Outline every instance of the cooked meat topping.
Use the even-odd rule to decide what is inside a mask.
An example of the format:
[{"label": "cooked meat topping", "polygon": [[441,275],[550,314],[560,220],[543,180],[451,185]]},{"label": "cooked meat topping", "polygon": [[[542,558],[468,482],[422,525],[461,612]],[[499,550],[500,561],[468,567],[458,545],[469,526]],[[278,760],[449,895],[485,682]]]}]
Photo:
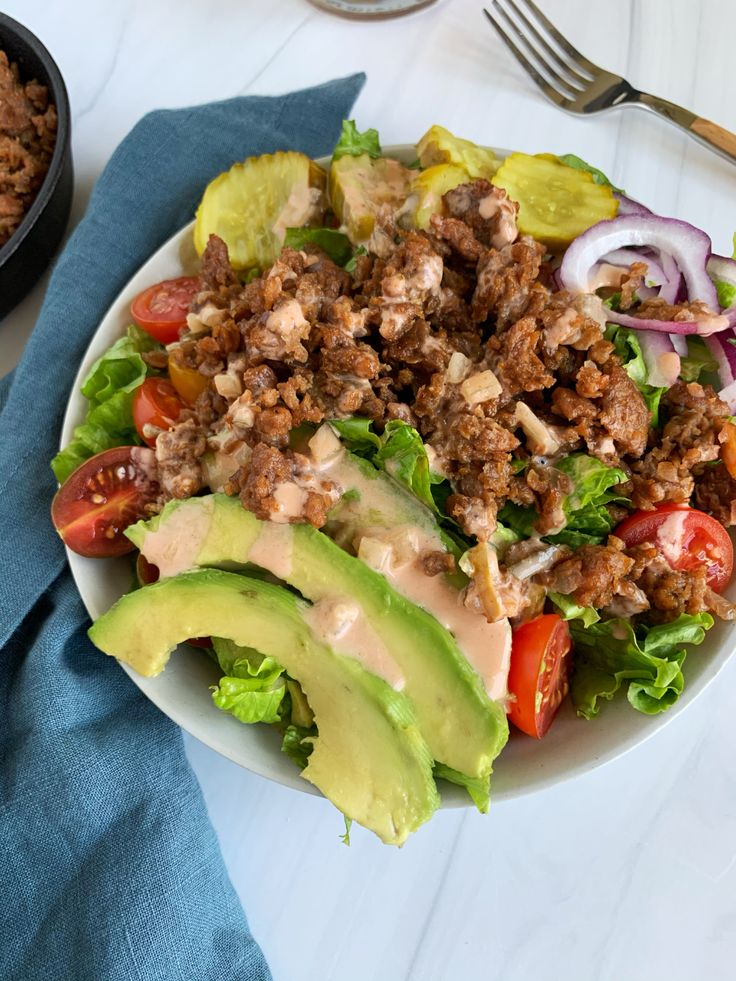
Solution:
[{"label": "cooked meat topping", "polygon": [[[430,232],[400,231],[391,215],[377,217],[383,236],[380,254],[358,258],[351,276],[315,248],[284,250],[271,268],[243,286],[230,267],[224,244],[213,235],[202,258],[201,288],[191,307],[189,328],[168,356],[212,381],[172,431],[161,435],[157,449],[164,498],[195,494],[212,472],[211,453],[225,466],[224,488],[262,519],[324,525],[339,492],[291,445],[295,428],[356,415],[372,419],[379,434],[387,420],[403,420],[417,429],[429,451],[432,469],[446,476],[451,488],[444,508],[464,534],[480,543],[476,559],[486,581],[474,574],[465,601],[490,615],[528,616],[542,609],[547,590],[562,593],[614,616],[667,619],[684,610],[731,609],[711,596],[701,575],[689,578],[668,568],[650,545],[627,550],[616,537],[572,550],[538,543],[565,528],[572,481],[554,465],[558,459],[578,450],[623,470],[630,480],[615,489],[639,508],[650,509],[664,501],[694,501],[726,524],[736,524],[736,484],[719,461],[727,408],[707,386],[678,383],[660,400],[660,428],[650,427],[650,411],[605,334],[606,312],[599,296],[556,290],[543,246],[529,237],[517,238],[515,205],[485,181],[473,181],[444,195],[444,214],[432,216]],[[515,546],[497,569],[489,541],[497,530],[498,512],[507,502],[534,510],[532,542],[545,561],[521,581],[507,571]],[[636,306],[646,268],[637,263],[620,280],[621,303],[644,315],[691,317],[708,314],[696,304],[667,308],[648,299]],[[447,551],[429,550],[418,562],[428,576],[452,571],[455,561]],[[614,525],[630,512],[619,503],[607,508]]]},{"label": "cooked meat topping", "polygon": [[5,244],[18,227],[40,189],[50,164],[56,140],[57,118],[55,106],[49,101],[47,88],[34,80],[25,83],[20,80],[17,64],[9,62],[7,55],[0,49],[0,248]]}]

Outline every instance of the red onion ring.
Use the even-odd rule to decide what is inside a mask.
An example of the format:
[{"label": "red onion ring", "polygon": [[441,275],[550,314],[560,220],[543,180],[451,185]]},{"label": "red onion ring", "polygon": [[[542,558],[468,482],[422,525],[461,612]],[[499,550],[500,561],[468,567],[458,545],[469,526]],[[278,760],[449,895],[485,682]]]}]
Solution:
[{"label": "red onion ring", "polygon": [[[634,214],[599,222],[574,240],[566,251],[560,270],[560,279],[565,287],[574,292],[587,292],[591,269],[604,256],[615,250],[628,246],[657,248],[663,264],[669,266],[671,261],[677,266],[684,277],[690,299],[702,301],[714,311],[719,310],[716,289],[706,270],[706,263],[711,254],[711,242],[706,233],[683,221],[647,215]],[[728,318],[716,315],[693,321],[666,321],[646,320],[611,311],[607,316],[609,320],[634,329],[657,331],[669,334],[694,334],[707,335],[725,329],[729,324]]]},{"label": "red onion ring", "polygon": [[681,367],[680,355],[676,352],[673,342],[667,334],[651,331],[640,331],[638,338],[647,370],[647,380],[649,384],[658,387],[670,387],[675,384],[680,373]]}]

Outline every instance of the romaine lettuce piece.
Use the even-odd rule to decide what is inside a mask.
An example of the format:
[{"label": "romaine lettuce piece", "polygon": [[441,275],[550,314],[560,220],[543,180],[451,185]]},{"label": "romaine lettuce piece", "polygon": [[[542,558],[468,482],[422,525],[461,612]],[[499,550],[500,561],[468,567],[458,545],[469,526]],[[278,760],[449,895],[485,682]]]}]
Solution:
[{"label": "romaine lettuce piece", "polygon": [[614,344],[616,352],[621,359],[624,369],[640,391],[651,416],[651,424],[655,427],[659,427],[659,405],[661,397],[668,388],[651,386],[648,382],[648,373],[638,337],[635,330],[621,326],[608,324],[605,334],[606,338]]},{"label": "romaine lettuce piece", "polygon": [[625,193],[619,188],[615,187],[609,179],[603,172],[589,164],[574,154],[566,154],[558,157],[561,162],[567,166],[577,170],[585,171],[591,175],[594,182],[600,185],[611,187],[616,193]]},{"label": "romaine lettuce piece", "polygon": [[265,657],[253,649],[240,647],[229,640],[213,638],[213,648],[224,673],[217,686],[211,689],[213,702],[219,708],[233,715],[240,721],[246,723],[264,722],[273,724],[281,719],[282,702],[287,691],[283,668],[272,657]]},{"label": "romaine lettuce piece", "polygon": [[381,149],[378,131],[374,129],[368,129],[362,133],[358,131],[354,120],[344,120],[342,124],[342,130],[340,138],[333,151],[333,161],[337,160],[346,155],[359,156],[366,153],[373,158],[381,157]]},{"label": "romaine lettuce piece", "polygon": [[75,428],[72,440],[67,447],[55,456],[50,465],[59,483],[63,483],[72,472],[88,458],[111,447],[123,445],[137,445],[141,443],[132,418],[132,395],[151,371],[141,357],[142,353],[162,347],[136,325],[130,325],[125,336],[116,341],[95,363],[82,384],[81,392],[90,402],[85,422]]},{"label": "romaine lettuce piece", "polygon": [[329,228],[287,228],[283,246],[300,250],[310,243],[319,247],[334,262],[340,266],[344,266],[353,258],[353,248],[347,236],[335,229]]},{"label": "romaine lettuce piece", "polygon": [[570,627],[574,645],[574,668],[571,685],[571,696],[578,714],[590,720],[599,712],[601,699],[610,699],[627,682],[627,699],[635,709],[646,714],[656,714],[667,709],[677,700],[683,689],[684,681],[681,668],[686,655],[684,644],[701,644],[714,619],[707,612],[694,615],[681,614],[675,621],[651,627],[639,625],[635,628],[628,619],[618,618],[586,625],[581,619],[570,619]]}]

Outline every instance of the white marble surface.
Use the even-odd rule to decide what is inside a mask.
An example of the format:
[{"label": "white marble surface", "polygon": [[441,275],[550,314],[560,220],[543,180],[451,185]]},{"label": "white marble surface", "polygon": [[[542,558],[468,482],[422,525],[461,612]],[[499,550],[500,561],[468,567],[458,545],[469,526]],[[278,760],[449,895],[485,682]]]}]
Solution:
[{"label": "white marble surface", "polygon": [[[340,818],[325,801],[291,792],[248,774],[191,740],[186,743],[221,841],[227,866],[278,981],[683,981],[732,979],[736,957],[736,769],[733,750],[735,662],[688,712],[634,753],[566,786],[495,807],[486,818],[469,811],[442,812],[400,851],[384,848],[367,833],[355,829],[350,849],[339,844]],[[630,111],[586,121],[566,116],[545,103],[481,19],[481,0],[447,0],[406,19],[369,24],[339,20],[299,0],[159,0],[147,4],[134,0],[6,0],[2,8],[39,34],[54,54],[68,83],[74,115],[74,150],[78,181],[73,215],[80,216],[96,177],[119,140],[145,111],[247,93],[278,93],[364,68],[370,79],[355,109],[360,127],[377,126],[385,143],[411,141],[435,121],[478,140],[531,151],[575,151],[657,210],[696,221],[725,252],[736,227],[736,170],[661,121]],[[736,130],[736,73],[733,66],[736,4],[721,0],[545,0],[545,10],[589,57],[628,75],[631,81]],[[13,367],[44,296],[43,284],[0,325],[0,371]]]}]

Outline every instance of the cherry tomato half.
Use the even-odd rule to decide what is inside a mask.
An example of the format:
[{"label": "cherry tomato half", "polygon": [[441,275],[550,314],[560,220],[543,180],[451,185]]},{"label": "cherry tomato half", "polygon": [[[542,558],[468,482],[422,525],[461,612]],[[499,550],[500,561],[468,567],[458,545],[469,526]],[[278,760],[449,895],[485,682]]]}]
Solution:
[{"label": "cherry tomato half", "polygon": [[510,701],[509,719],[518,728],[530,736],[540,739],[546,734],[564,698],[568,694],[571,663],[570,653],[572,645],[567,623],[557,614],[544,614],[519,626],[513,633],[511,660],[508,681],[509,692],[515,697]]},{"label": "cherry tomato half", "polygon": [[134,393],[132,401],[132,412],[134,424],[140,436],[148,446],[155,447],[157,430],[167,430],[172,428],[184,407],[183,402],[170,382],[162,377],[146,378]]},{"label": "cherry tomato half", "polygon": [[145,507],[158,496],[159,487],[155,477],[155,454],[150,448],[122,446],[104,451],[87,460],[73,472],[57,492],[52,503],[51,516],[56,529],[69,548],[81,555],[91,557],[109,557],[121,555],[133,550],[134,546],[124,535],[125,529],[146,515]]},{"label": "cherry tomato half", "polygon": [[167,345],[178,340],[180,329],[185,326],[190,302],[199,290],[200,284],[198,277],[180,277],[161,282],[145,290],[136,297],[131,306],[131,315],[138,325],[162,344]]},{"label": "cherry tomato half", "polygon": [[734,557],[732,542],[725,528],[714,518],[698,510],[681,505],[665,504],[652,511],[637,511],[624,520],[613,533],[628,546],[647,542],[655,545],[673,569],[684,571],[692,571],[702,564],[706,565],[707,585],[716,592],[721,592],[730,581],[733,569]]},{"label": "cherry tomato half", "polygon": [[171,382],[177,392],[186,403],[192,405],[201,393],[208,387],[210,379],[202,374],[194,368],[179,365],[170,354],[168,362],[168,371]]}]

